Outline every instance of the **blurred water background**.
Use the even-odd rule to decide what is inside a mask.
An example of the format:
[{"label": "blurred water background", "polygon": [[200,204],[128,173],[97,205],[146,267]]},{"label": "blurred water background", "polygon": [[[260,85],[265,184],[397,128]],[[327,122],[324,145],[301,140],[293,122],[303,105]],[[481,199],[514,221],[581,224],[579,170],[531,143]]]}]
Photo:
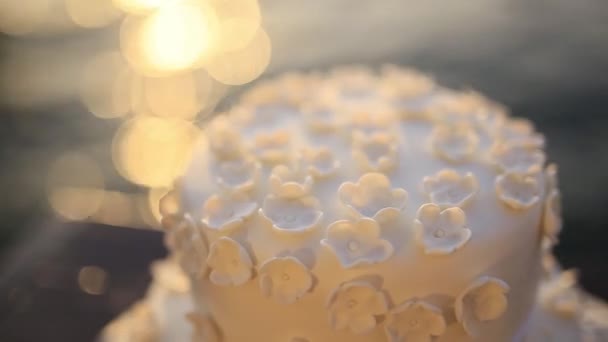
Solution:
[{"label": "blurred water background", "polygon": [[[549,159],[559,163],[565,222],[557,255],[564,266],[579,268],[583,286],[592,293],[608,300],[608,209],[608,133],[608,2],[601,0],[491,0],[447,1],[260,0],[260,11],[250,1],[238,0],[220,9],[216,18],[196,17],[196,11],[155,13],[164,0],[1,0],[0,9],[0,101],[0,184],[5,193],[0,198],[0,341],[88,341],[110,319],[145,293],[148,262],[165,254],[158,231],[134,230],[119,227],[155,227],[157,215],[153,205],[178,172],[184,149],[203,121],[216,107],[227,108],[233,100],[233,94],[258,77],[293,69],[309,70],[347,63],[379,64],[388,62],[412,66],[432,74],[442,84],[461,89],[473,88],[508,106],[514,115],[529,118],[546,137]],[[231,38],[218,41],[207,35],[207,26],[196,26],[199,20],[214,21]],[[221,59],[205,55],[209,44],[221,45]],[[154,34],[156,45],[140,43],[141,35]],[[222,15],[242,19],[231,24],[222,21]],[[206,67],[195,72],[190,66],[202,62]],[[222,64],[232,60],[230,72]]]}]

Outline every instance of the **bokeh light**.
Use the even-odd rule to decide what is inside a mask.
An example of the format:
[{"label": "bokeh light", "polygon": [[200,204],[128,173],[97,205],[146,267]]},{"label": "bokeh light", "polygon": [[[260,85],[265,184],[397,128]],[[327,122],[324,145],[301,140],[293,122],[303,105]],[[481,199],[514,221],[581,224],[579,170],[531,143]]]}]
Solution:
[{"label": "bokeh light", "polygon": [[126,227],[140,227],[140,220],[135,206],[134,195],[117,191],[105,191],[103,200],[97,211],[90,217],[89,221],[113,226]]},{"label": "bokeh light", "polygon": [[83,220],[87,218],[97,211],[104,199],[104,179],[100,169],[96,162],[88,156],[78,152],[70,152],[61,156],[54,162],[50,168],[47,180],[47,195],[50,205],[55,212],[65,219],[70,220]]},{"label": "bokeh light", "polygon": [[100,295],[106,292],[108,280],[108,276],[107,272],[103,269],[97,266],[86,266],[81,268],[78,274],[77,280],[79,286],[82,291],[88,294],[95,295]]},{"label": "bokeh light", "polygon": [[145,14],[157,9],[166,4],[177,1],[175,0],[106,0],[112,2],[114,6],[127,13],[137,15]]},{"label": "bokeh light", "polygon": [[81,99],[91,113],[96,116],[102,118],[113,118],[122,116],[128,113],[131,108],[131,88],[134,75],[133,74],[119,52],[106,52],[98,55],[86,65],[83,74],[83,80],[80,89],[80,93]]},{"label": "bokeh light", "polygon": [[114,137],[112,156],[116,168],[123,177],[137,184],[150,187],[161,187],[171,185],[174,179],[182,173],[191,154],[192,148],[200,129],[188,121],[148,116],[138,116],[123,124]]},{"label": "bokeh light", "polygon": [[159,207],[160,199],[169,192],[169,188],[153,188],[149,190],[147,198],[147,204],[148,212],[151,213],[156,223],[160,223],[162,216]]},{"label": "bokeh light", "polygon": [[212,49],[214,37],[214,29],[217,25],[215,15],[210,7],[194,1],[190,2],[178,2],[163,6],[146,17],[130,17],[125,20],[121,28],[121,47],[129,63],[141,73],[148,76],[158,76],[193,68],[206,58]]},{"label": "bokeh light", "polygon": [[216,52],[220,53],[238,50],[245,48],[254,37],[261,23],[261,17],[259,5],[257,0],[210,0],[211,5],[215,12],[218,18],[217,35],[219,38],[215,47]]},{"label": "bokeh light", "polygon": [[88,28],[95,28],[107,26],[121,16],[122,12],[116,8],[110,0],[65,0],[65,5],[67,13],[75,24],[81,27]]},{"label": "bokeh light", "polygon": [[205,71],[197,70],[164,77],[140,77],[134,86],[133,93],[134,99],[134,112],[138,114],[150,114],[163,117],[169,117],[185,119],[193,119],[205,106],[212,94],[212,87],[216,85],[215,81],[211,79]]},{"label": "bokeh light", "polygon": [[209,62],[206,67],[210,75],[218,81],[228,85],[241,85],[250,82],[260,76],[269,64],[271,55],[271,45],[269,37],[263,29],[259,28],[255,36],[246,47],[240,50],[228,52],[216,55]]}]

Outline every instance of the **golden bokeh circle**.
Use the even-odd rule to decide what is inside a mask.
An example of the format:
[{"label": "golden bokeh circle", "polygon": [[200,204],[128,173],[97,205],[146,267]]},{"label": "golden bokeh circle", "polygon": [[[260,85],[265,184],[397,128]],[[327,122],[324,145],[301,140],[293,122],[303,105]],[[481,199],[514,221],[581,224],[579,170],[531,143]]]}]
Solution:
[{"label": "golden bokeh circle", "polygon": [[194,143],[199,133],[199,129],[191,123],[184,120],[151,116],[138,116],[122,124],[114,138],[112,148],[112,156],[114,164],[117,170],[123,177],[136,184],[151,187],[165,187],[171,185],[174,179],[181,174],[189,161]]},{"label": "golden bokeh circle", "polygon": [[250,82],[260,76],[268,66],[271,56],[271,43],[269,37],[263,29],[259,28],[255,36],[246,47],[240,50],[223,53],[217,55],[211,58],[206,67],[210,75],[218,81],[228,85],[241,85]]}]

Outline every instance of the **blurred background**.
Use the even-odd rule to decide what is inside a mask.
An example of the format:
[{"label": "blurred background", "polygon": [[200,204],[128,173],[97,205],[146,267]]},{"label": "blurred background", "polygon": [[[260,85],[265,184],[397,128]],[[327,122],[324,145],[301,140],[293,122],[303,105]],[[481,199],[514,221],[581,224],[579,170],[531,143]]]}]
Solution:
[{"label": "blurred background", "polygon": [[608,133],[608,3],[603,0],[479,0],[457,1],[249,0],[0,0],[0,184],[5,194],[0,197],[0,341],[91,341],[105,324],[146,292],[149,262],[165,255],[158,227],[156,203],[182,169],[195,136],[211,114],[230,106],[236,94],[257,79],[291,69],[309,70],[347,63],[379,64],[388,62],[412,66],[433,75],[442,84],[457,88],[473,88],[508,106],[516,116],[530,118],[547,138],[549,159],[559,163],[565,222],[556,254],[565,267],[579,269],[582,285],[594,295],[608,300],[608,209]]}]

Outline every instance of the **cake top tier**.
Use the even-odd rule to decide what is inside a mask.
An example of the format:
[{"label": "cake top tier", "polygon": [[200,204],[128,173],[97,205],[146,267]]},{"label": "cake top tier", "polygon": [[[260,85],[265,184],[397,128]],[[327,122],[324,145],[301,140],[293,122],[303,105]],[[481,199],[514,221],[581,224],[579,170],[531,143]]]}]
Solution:
[{"label": "cake top tier", "polygon": [[[443,335],[453,319],[468,335],[513,336],[532,299],[536,283],[536,268],[541,235],[554,241],[561,224],[555,166],[545,167],[544,140],[527,120],[509,118],[503,107],[472,91],[455,91],[440,87],[431,79],[415,71],[388,66],[377,73],[363,67],[343,67],[327,73],[289,74],[263,82],[246,92],[230,112],[213,119],[206,128],[188,172],[160,203],[169,246],[182,266],[204,292],[198,295],[215,304],[242,302],[275,319],[291,317],[286,326],[311,314],[316,309],[328,316],[330,328],[358,335],[373,334],[381,320],[390,341],[399,341],[413,333],[426,337]],[[236,321],[249,319],[244,308],[237,312],[220,311],[214,315],[220,326],[228,327]],[[504,324],[483,325],[504,315],[510,289],[522,294]],[[406,316],[417,322],[425,319],[424,326],[405,327],[400,323]],[[316,339],[308,335],[305,340],[324,341],[330,338],[321,331]],[[531,278],[513,289],[513,285],[529,272]],[[332,336],[338,340],[359,341],[348,335]]]}]

